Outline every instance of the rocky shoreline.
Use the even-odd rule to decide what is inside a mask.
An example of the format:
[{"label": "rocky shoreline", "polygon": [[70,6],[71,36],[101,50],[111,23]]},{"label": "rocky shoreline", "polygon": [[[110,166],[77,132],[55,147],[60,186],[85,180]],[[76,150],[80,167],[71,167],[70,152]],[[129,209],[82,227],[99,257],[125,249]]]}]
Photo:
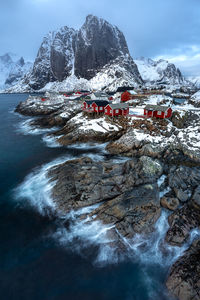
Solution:
[{"label": "rocky shoreline", "polygon": [[[124,126],[123,120],[114,120],[101,118],[91,119],[81,112],[81,103],[73,101],[66,106],[61,100],[50,106],[32,99],[19,104],[15,110],[21,114],[40,117],[33,121],[32,125],[45,127],[60,126],[60,129],[52,134],[60,144],[65,146],[79,142],[109,142],[106,149],[109,153],[127,156],[128,160],[124,163],[102,162],[96,162],[87,157],[72,160],[56,166],[48,171],[49,181],[55,182],[52,192],[52,197],[57,205],[57,209],[65,213],[93,205],[98,205],[95,209],[81,217],[100,221],[104,224],[109,224],[113,226],[111,232],[112,240],[114,244],[120,243],[120,235],[129,240],[137,234],[143,234],[147,235],[154,230],[154,226],[164,208],[172,212],[168,218],[169,226],[165,239],[166,243],[173,246],[181,246],[188,241],[191,232],[195,229],[200,229],[200,170],[199,123],[199,116],[191,114],[181,121],[158,121],[136,120],[129,122],[129,126]],[[169,272],[166,284],[169,291],[180,300],[191,299],[200,299],[200,285],[199,281],[200,269],[199,258],[200,250],[199,240],[193,242],[190,248],[172,266]]]}]

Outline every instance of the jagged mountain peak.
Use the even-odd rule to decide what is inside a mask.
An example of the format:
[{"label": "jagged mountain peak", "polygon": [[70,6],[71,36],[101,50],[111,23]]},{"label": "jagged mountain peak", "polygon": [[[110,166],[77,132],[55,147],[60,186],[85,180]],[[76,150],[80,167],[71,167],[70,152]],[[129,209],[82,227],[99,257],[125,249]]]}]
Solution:
[{"label": "jagged mountain peak", "polygon": [[[88,15],[84,23],[79,30],[75,30],[66,26],[59,29],[46,35],[43,40],[34,63],[33,72],[26,79],[26,83],[29,83],[31,88],[36,89],[41,89],[49,82],[59,81],[60,82],[72,75],[74,75],[78,78],[82,78],[88,80],[92,79],[103,67],[119,57],[129,57],[131,59],[126,41],[124,35],[119,29],[103,19],[92,15]],[[131,63],[131,67],[137,68],[133,61]],[[138,73],[135,69],[134,74]]]},{"label": "jagged mountain peak", "polygon": [[21,57],[17,62],[18,65],[22,67],[25,65],[25,62],[23,57]]}]

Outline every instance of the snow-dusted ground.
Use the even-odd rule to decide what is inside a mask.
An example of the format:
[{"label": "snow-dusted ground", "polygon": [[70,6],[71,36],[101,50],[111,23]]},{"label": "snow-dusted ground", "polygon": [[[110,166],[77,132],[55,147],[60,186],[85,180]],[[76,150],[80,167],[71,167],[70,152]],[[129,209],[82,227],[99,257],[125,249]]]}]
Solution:
[{"label": "snow-dusted ground", "polygon": [[111,122],[107,121],[105,117],[103,116],[99,118],[95,119],[90,119],[83,115],[83,113],[81,112],[71,119],[68,124],[77,125],[78,125],[79,132],[80,131],[87,132],[92,130],[98,132],[104,133],[108,133],[114,131],[118,131],[121,129],[120,127],[110,123]]},{"label": "snow-dusted ground", "polygon": [[[195,114],[199,114],[199,120],[195,120],[191,122],[191,125],[186,128],[179,129],[173,126],[170,120],[167,126],[163,133],[169,133],[169,136],[167,136],[153,132],[152,133],[146,130],[132,128],[132,132],[130,137],[130,131],[124,135],[118,140],[114,143],[118,144],[122,144],[128,147],[132,144],[147,144],[151,143],[153,148],[154,146],[164,148],[167,146],[173,145],[181,146],[188,150],[193,152],[195,156],[199,156],[200,154],[200,111],[195,111]],[[148,119],[148,121],[153,123],[153,119]],[[187,110],[181,112],[183,116]],[[172,133],[173,131],[173,127],[176,133],[176,134]],[[138,118],[130,118],[132,120]],[[134,107],[133,110],[134,112]],[[138,111],[139,113],[139,108]]]}]

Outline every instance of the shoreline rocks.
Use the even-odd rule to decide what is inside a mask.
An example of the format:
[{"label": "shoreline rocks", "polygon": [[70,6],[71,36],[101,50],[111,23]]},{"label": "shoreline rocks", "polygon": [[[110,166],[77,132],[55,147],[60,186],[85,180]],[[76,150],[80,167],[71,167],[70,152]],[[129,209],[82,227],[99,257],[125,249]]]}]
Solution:
[{"label": "shoreline rocks", "polygon": [[[160,216],[163,207],[174,212],[169,217],[169,227],[165,239],[168,244],[175,246],[181,246],[187,242],[192,229],[200,228],[200,154],[197,141],[198,137],[197,131],[193,131],[190,138],[187,134],[193,125],[190,120],[191,116],[184,120],[184,124],[177,123],[182,129],[167,128],[167,124],[158,124],[158,128],[152,127],[151,122],[137,121],[132,128],[126,128],[118,122],[99,117],[93,120],[81,112],[81,102],[68,101],[67,105],[61,100],[57,99],[54,104],[42,103],[40,99],[34,100],[30,98],[24,103],[19,104],[16,111],[25,115],[40,116],[32,121],[32,125],[45,127],[60,126],[61,128],[52,134],[61,145],[68,145],[79,142],[110,142],[106,148],[110,154],[120,154],[131,158],[124,163],[113,164],[112,162],[96,162],[87,157],[76,159],[54,167],[50,169],[48,175],[50,181],[55,182],[52,192],[52,196],[57,205],[57,209],[65,213],[85,207],[99,204],[96,209],[81,218],[89,217],[93,220],[98,220],[105,224],[112,224],[116,229],[111,229],[110,233],[114,238],[115,244],[120,243],[119,235],[130,239],[137,233],[148,234],[154,230],[154,225]],[[199,254],[199,246],[194,243],[190,249],[172,266],[170,274],[167,280],[167,287],[180,300],[198,299],[199,285],[197,280],[187,280],[191,273],[188,262],[192,263],[195,279],[199,271],[191,259],[192,255],[197,258]],[[166,178],[162,185],[161,190],[170,190],[160,198],[159,193],[158,180],[164,173]]]},{"label": "shoreline rocks", "polygon": [[200,238],[192,243],[191,247],[185,252],[183,256],[179,258],[177,262],[172,266],[167,280],[166,285],[169,291],[180,300],[200,300]]},{"label": "shoreline rocks", "polygon": [[76,210],[81,208],[99,203],[101,205],[93,212],[92,216],[106,224],[116,224],[116,227],[122,235],[130,237],[137,233],[145,232],[147,233],[153,230],[153,226],[160,216],[161,211],[159,199],[159,192],[157,180],[162,173],[163,168],[159,161],[151,159],[148,157],[143,157],[131,160],[124,163],[116,164],[101,162],[95,162],[86,157],[66,162],[51,169],[48,174],[52,181],[56,182],[52,192],[52,196],[58,207],[61,211],[68,212],[72,209]]}]

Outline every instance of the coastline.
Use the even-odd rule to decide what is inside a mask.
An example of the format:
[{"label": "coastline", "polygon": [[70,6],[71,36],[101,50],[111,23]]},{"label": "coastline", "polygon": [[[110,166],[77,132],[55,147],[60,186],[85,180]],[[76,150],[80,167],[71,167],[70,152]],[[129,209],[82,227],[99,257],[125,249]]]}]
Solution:
[{"label": "coastline", "polygon": [[[111,197],[109,195],[107,199],[102,199],[101,196],[97,202],[85,202],[83,206],[81,206],[78,203],[77,205],[66,210],[65,208],[60,210],[64,216],[66,214],[77,215],[76,211],[81,209],[86,210],[76,221],[83,225],[83,224],[90,227],[93,223],[98,222],[96,223],[101,224],[97,226],[108,226],[105,230],[106,233],[109,233],[107,239],[105,246],[115,250],[115,252],[117,248],[118,256],[120,251],[123,253],[127,251],[126,249],[127,244],[130,248],[130,240],[132,240],[131,248],[140,248],[145,242],[145,240],[148,240],[149,236],[154,235],[155,231],[154,231],[157,226],[161,221],[163,217],[163,211],[167,210],[171,217],[166,217],[164,222],[166,225],[167,219],[169,220],[168,229],[164,234],[162,229],[162,242],[159,242],[159,238],[156,243],[157,247],[158,245],[162,248],[164,244],[166,248],[165,250],[160,250],[157,248],[157,250],[162,252],[166,260],[165,254],[170,250],[172,254],[171,261],[175,262],[180,256],[183,257],[180,261],[184,262],[184,251],[192,244],[193,240],[199,236],[199,232],[194,230],[200,225],[196,220],[191,227],[184,228],[180,228],[177,230],[183,230],[178,233],[175,230],[173,233],[173,226],[176,226],[176,220],[183,215],[177,215],[184,205],[186,206],[185,202],[189,201],[189,203],[187,210],[195,209],[190,205],[195,205],[198,211],[199,207],[198,200],[194,200],[190,201],[188,200],[190,196],[184,200],[186,196],[181,189],[182,184],[181,179],[186,184],[184,177],[184,175],[177,184],[180,185],[176,193],[177,188],[173,186],[173,178],[174,172],[179,172],[179,177],[180,174],[189,172],[190,179],[193,173],[194,183],[194,189],[196,185],[196,177],[198,173],[198,165],[196,168],[193,166],[197,165],[198,159],[198,154],[196,158],[188,152],[181,152],[179,148],[174,145],[172,148],[173,151],[170,153],[169,149],[163,151],[162,145],[155,147],[155,144],[151,142],[146,145],[144,144],[140,145],[141,141],[137,141],[137,140],[135,135],[131,136],[128,131],[122,134],[116,141],[112,141],[108,144],[106,144],[106,150],[111,152],[111,156],[113,154],[127,157],[127,162],[121,164],[124,167],[120,168],[124,171],[116,171],[116,174],[114,174],[114,187],[118,186],[117,190],[122,190],[125,186],[124,191],[119,191]],[[118,168],[119,164],[114,164],[110,161],[105,163],[100,160],[95,166],[95,162],[88,158],[79,158],[81,159],[69,160],[61,164],[57,164],[53,166],[49,169],[50,173],[45,175],[49,177],[47,182],[51,182],[55,183],[51,186],[51,195],[55,204],[59,206],[59,198],[61,196],[61,200],[65,195],[71,194],[71,192],[65,190],[63,196],[60,192],[61,190],[58,184],[59,181],[62,187],[65,182],[66,186],[74,185],[77,189],[77,185],[83,177],[81,176],[88,178],[88,174],[89,175],[93,186],[98,189],[93,181],[96,176],[100,174],[98,170],[95,176],[92,170],[97,169],[101,166],[103,166],[103,176],[101,180],[100,177],[97,181],[102,183],[100,185],[102,186],[104,191],[107,184],[105,180],[105,170],[109,170],[108,174],[112,173],[112,168]],[[149,189],[152,191],[158,190],[158,192],[162,194],[162,197],[157,200],[157,208],[159,212],[155,214],[155,207],[153,208],[154,214],[157,216],[152,218],[151,212],[150,215],[150,219],[153,223],[150,227],[147,221],[148,220],[148,216],[146,220],[144,216],[140,219],[143,225],[142,227],[137,225],[135,228],[133,227],[131,235],[127,233],[127,228],[130,228],[130,224],[133,225],[133,219],[131,219],[131,223],[124,223],[122,226],[119,221],[121,218],[122,220],[126,219],[126,213],[128,213],[130,219],[131,213],[131,208],[135,219],[137,210],[138,215],[141,215],[144,203],[140,206],[139,202],[136,205],[136,210],[134,210],[133,204],[126,204],[125,207],[126,212],[125,215],[121,215],[123,210],[121,205],[127,197],[134,200],[134,194],[132,194],[131,190],[137,190],[137,187],[141,187],[140,192],[144,190],[145,185],[141,186],[144,184],[150,185],[154,183],[158,186],[151,185],[153,186]],[[131,180],[130,179],[130,173],[127,173],[128,177],[130,181],[128,186],[126,184],[127,180],[121,181],[126,171],[124,170],[133,170],[133,174],[139,174],[140,171],[142,175],[142,181],[137,178],[138,182]],[[59,180],[58,177],[57,177],[59,173],[65,173],[64,169],[66,164],[68,172],[70,163],[72,166],[72,170],[76,170],[76,174],[69,176],[68,183],[66,183],[66,178],[61,176]],[[174,290],[173,285],[175,281],[169,279],[170,277],[167,280],[167,286],[170,291],[175,293]],[[159,188],[157,181],[164,174],[166,176]],[[94,211],[89,211],[87,214],[87,207],[90,207],[92,205],[97,205],[98,202],[98,207],[95,208]],[[72,204],[74,200],[77,203],[78,197],[80,198],[80,192],[72,198]],[[85,193],[88,186],[84,184],[81,189],[81,194]],[[195,212],[191,215],[195,220],[199,219],[199,214]],[[175,237],[175,241],[171,242],[168,235],[172,233]],[[142,161],[144,159],[143,167],[140,166],[134,170],[135,166]],[[150,212],[150,202],[147,200],[147,206],[146,210]],[[157,170],[158,174],[153,180],[152,174]],[[86,200],[89,196],[94,189],[93,187],[88,194],[88,196],[86,192]],[[184,239],[180,241],[180,233],[183,234],[184,231]],[[76,147],[76,140],[75,143],[71,143],[71,148]],[[57,190],[59,191],[59,197],[56,194],[56,185],[58,185]],[[135,240],[142,239],[137,246]],[[73,119],[68,116],[66,123]],[[112,218],[108,217],[111,213],[115,212]],[[140,199],[144,197],[143,194],[138,194]],[[169,273],[169,276],[177,276],[173,273]],[[178,201],[173,202],[173,199],[177,199],[178,196],[179,200]],[[108,175],[108,181],[110,186],[110,179]],[[86,168],[85,176],[82,175]],[[130,196],[126,193],[130,190]],[[66,230],[65,224],[62,230]],[[77,182],[74,177],[78,176]],[[181,287],[182,281],[183,280],[179,280]],[[161,166],[157,169],[155,168],[159,165]],[[121,196],[125,193],[125,198]],[[66,226],[70,226],[68,221]],[[147,231],[145,233],[145,227],[147,227]],[[150,194],[147,194],[147,198],[148,199]],[[173,163],[168,165],[169,161]],[[113,153],[112,149],[116,149]],[[85,166],[89,164],[91,167]],[[191,219],[187,221],[191,223]],[[176,294],[180,292],[176,290]],[[127,145],[126,139],[129,143]],[[149,177],[151,179],[144,179]],[[164,260],[162,257],[162,264]],[[162,191],[166,191],[163,194]],[[190,194],[194,194],[194,190],[193,192]],[[101,191],[100,195],[103,195]],[[157,196],[154,196],[156,200]],[[183,200],[180,200],[181,196]],[[198,243],[194,244],[198,246]],[[174,270],[172,266],[171,270]],[[53,181],[52,180],[52,177],[54,177]],[[194,172],[195,169],[197,173]],[[116,223],[118,227],[114,224]],[[167,188],[170,186],[170,189]],[[76,165],[72,165],[75,163]],[[90,176],[90,172],[92,172]],[[138,227],[139,229],[135,229]],[[80,172],[80,178],[79,176]],[[195,232],[195,234],[192,233]]]}]

